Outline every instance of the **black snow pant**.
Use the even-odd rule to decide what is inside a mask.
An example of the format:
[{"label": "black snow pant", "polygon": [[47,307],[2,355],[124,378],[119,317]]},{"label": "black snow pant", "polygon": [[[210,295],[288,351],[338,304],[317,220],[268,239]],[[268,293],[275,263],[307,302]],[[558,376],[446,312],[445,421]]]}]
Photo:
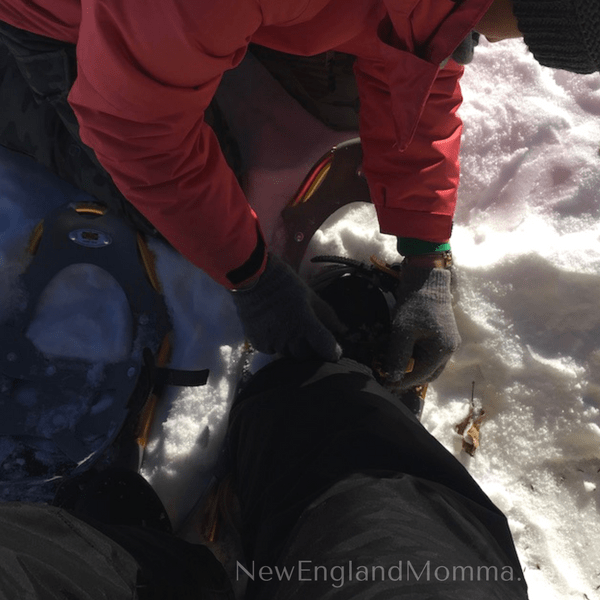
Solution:
[{"label": "black snow pant", "polygon": [[[90,147],[83,143],[79,135],[79,125],[67,98],[77,75],[76,49],[75,45],[22,30],[0,21],[0,145],[33,158],[56,175],[128,219],[140,230],[151,235],[159,235],[156,230],[139,211],[124,198]],[[205,112],[205,119],[215,132],[228,162],[238,177],[242,175],[239,148],[230,133],[225,118],[214,101]]]},{"label": "black snow pant", "polygon": [[[241,537],[247,559],[238,563],[236,576],[248,578],[247,600],[369,600],[393,598],[461,600],[526,599],[526,587],[506,520],[455,458],[430,436],[410,412],[355,363],[343,361],[338,364],[281,360],[263,369],[246,386],[231,411],[227,448],[241,507]],[[222,567],[205,547],[178,540],[163,527],[140,527],[142,508],[155,515],[156,500],[142,485],[135,495],[131,484],[110,510],[94,488],[71,500],[66,492],[62,506],[73,506],[76,514],[54,507],[20,504],[0,504],[0,600],[101,599],[214,600],[231,599],[231,588]],[[129,513],[120,498],[135,496]]]},{"label": "black snow pant", "polygon": [[241,507],[246,563],[237,565],[236,577],[249,577],[247,600],[303,600],[436,599],[453,600],[526,599],[526,586],[506,518],[478,486],[463,466],[426,431],[410,412],[355,363],[328,364],[282,360],[263,369],[254,377],[232,409],[229,431],[229,449]]},{"label": "black snow pant", "polygon": [[0,145],[30,157],[53,173],[119,214],[125,216],[144,232],[155,235],[157,231],[121,194],[109,175],[99,163],[93,150],[82,142],[79,135],[79,125],[67,98],[77,74],[75,45],[55,40],[22,30],[0,21]]}]

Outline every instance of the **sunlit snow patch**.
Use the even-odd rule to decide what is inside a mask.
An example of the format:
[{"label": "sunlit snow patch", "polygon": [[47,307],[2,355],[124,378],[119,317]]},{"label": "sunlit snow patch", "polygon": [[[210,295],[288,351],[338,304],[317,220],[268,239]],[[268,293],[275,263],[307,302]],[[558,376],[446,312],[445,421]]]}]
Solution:
[{"label": "sunlit snow patch", "polygon": [[124,291],[110,274],[95,265],[87,264],[76,264],[63,269],[50,283],[42,295],[34,318],[26,334],[38,349],[47,356],[70,358],[78,358],[89,361],[116,362],[128,357],[131,347],[131,314]]}]

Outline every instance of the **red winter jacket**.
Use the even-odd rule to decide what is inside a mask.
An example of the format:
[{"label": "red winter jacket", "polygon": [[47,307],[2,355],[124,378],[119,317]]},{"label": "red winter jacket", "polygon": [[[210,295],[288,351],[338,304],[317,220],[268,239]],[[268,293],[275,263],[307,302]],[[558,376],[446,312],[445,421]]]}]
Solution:
[{"label": "red winter jacket", "polygon": [[486,11],[492,0],[283,0],[158,0],[150,4],[145,0],[0,0],[0,19],[22,29],[77,44],[78,77],[68,98],[79,120],[82,140],[90,145],[125,197],[141,211],[184,256],[225,286],[234,286],[251,254],[256,262],[257,220],[222,155],[212,130],[204,123],[203,112],[214,95],[224,71],[239,65],[250,41],[291,54],[310,55],[334,49],[358,56],[355,66],[361,101],[360,118],[365,170],[383,233],[440,242],[449,240],[459,177],[458,158],[461,124],[456,112],[461,100],[459,81],[462,70],[453,60],[440,67]]}]

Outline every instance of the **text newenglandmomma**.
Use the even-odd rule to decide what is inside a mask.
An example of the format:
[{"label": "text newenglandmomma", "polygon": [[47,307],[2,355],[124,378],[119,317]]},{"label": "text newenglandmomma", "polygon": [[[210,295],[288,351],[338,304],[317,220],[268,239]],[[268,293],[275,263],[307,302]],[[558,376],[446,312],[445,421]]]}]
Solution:
[{"label": "text newenglandmomma", "polygon": [[364,565],[356,564],[352,561],[338,565],[319,565],[310,560],[300,560],[296,564],[281,566],[258,566],[253,562],[246,566],[237,561],[236,578],[248,577],[252,581],[258,580],[263,582],[284,581],[314,582],[319,581],[331,582],[332,586],[338,588],[350,581],[434,582],[455,582],[502,581],[507,582],[515,580],[515,573],[511,566],[498,567],[493,565],[475,565],[453,566],[436,565],[429,561],[417,565],[410,561],[399,561],[391,566],[377,565]]}]

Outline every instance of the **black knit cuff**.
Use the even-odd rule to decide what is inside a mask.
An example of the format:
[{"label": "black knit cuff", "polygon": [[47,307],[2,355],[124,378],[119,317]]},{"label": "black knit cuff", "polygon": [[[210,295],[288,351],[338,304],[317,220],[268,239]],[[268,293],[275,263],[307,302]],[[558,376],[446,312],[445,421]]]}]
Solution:
[{"label": "black knit cuff", "polygon": [[233,286],[238,286],[252,277],[260,270],[265,260],[266,252],[266,246],[261,230],[257,227],[257,244],[254,250],[246,262],[239,267],[227,273],[226,276]]},{"label": "black knit cuff", "polygon": [[592,73],[600,69],[600,43],[598,34],[600,23],[600,3],[596,0],[513,0],[513,11],[517,19],[519,30],[523,33],[525,42],[538,62],[545,66],[583,74]]}]

